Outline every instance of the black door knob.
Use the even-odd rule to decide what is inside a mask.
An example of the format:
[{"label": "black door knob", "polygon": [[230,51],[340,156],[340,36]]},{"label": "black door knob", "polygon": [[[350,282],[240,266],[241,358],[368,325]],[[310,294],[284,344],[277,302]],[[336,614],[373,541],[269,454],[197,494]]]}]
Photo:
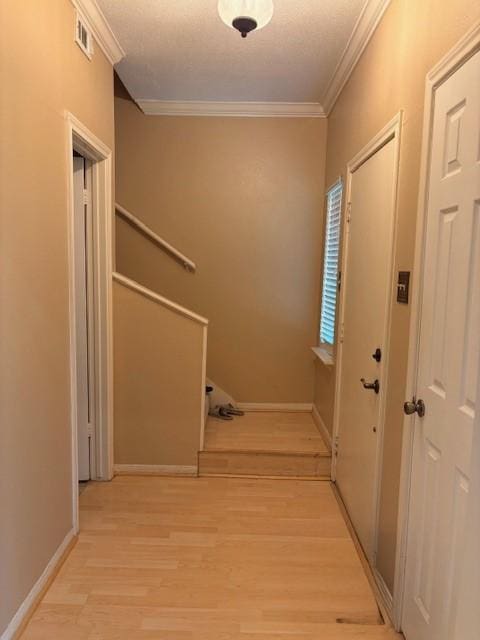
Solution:
[{"label": "black door knob", "polygon": [[380,384],[378,379],[377,379],[373,382],[368,382],[363,378],[361,378],[361,382],[364,388],[365,389],[370,390],[374,390],[376,394],[378,394],[380,389]]}]

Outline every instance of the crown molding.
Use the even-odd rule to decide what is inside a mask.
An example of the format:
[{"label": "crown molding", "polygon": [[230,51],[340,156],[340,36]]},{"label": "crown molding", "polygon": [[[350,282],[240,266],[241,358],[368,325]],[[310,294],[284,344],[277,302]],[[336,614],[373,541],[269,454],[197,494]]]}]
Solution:
[{"label": "crown molding", "polygon": [[104,15],[95,0],[71,0],[72,4],[81,15],[91,30],[96,41],[112,65],[116,64],[125,57],[125,53]]},{"label": "crown molding", "polygon": [[165,101],[141,99],[136,101],[141,110],[147,115],[170,116],[190,116],[245,117],[296,117],[321,118],[325,117],[325,112],[319,103],[302,102],[297,103],[293,102],[224,102],[202,101]]},{"label": "crown molding", "polygon": [[325,91],[322,102],[326,115],[329,115],[342,90],[350,77],[363,52],[373,35],[391,0],[367,0],[365,5],[356,23],[345,49]]}]

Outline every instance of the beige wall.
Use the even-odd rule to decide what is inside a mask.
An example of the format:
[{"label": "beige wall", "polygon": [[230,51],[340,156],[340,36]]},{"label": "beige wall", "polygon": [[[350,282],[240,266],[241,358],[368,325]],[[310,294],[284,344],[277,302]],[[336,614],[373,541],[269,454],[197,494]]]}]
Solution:
[{"label": "beige wall", "polygon": [[71,449],[69,379],[66,158],[67,144],[64,110],[68,109],[112,149],[114,145],[112,68],[98,48],[90,63],[73,41],[74,9],[68,0],[34,0],[24,3],[13,0],[1,0],[0,76],[1,86],[0,111],[0,475],[0,635],[72,526],[71,489]]},{"label": "beige wall", "polygon": [[203,343],[204,326],[169,309],[116,282],[114,282],[114,295],[115,455],[115,464],[168,465],[197,466],[197,454],[199,449],[201,422]]},{"label": "beige wall", "polygon": [[314,392],[313,401],[329,434],[333,436],[333,415],[334,407],[331,394],[334,394],[335,380],[335,371],[334,367],[325,365],[321,360],[317,358],[315,363],[314,386]]},{"label": "beige wall", "polygon": [[[330,184],[340,174],[345,174],[346,163],[400,110],[404,111],[400,162],[396,270],[411,270],[413,261],[425,79],[426,73],[480,17],[480,5],[477,0],[457,0],[451,3],[440,0],[393,0],[383,19],[329,117],[326,175],[326,184]],[[393,303],[391,358],[388,377],[388,391],[379,533],[378,567],[389,588],[393,588],[402,429],[410,307]],[[335,376],[327,376],[322,373],[323,385],[317,385],[316,400],[327,424],[331,419]]]},{"label": "beige wall", "polygon": [[315,344],[317,330],[326,130],[326,121],[321,119],[170,117],[144,116],[126,96],[116,98],[117,200],[197,263],[198,271],[192,276],[121,220],[117,221],[117,270],[174,300],[209,318],[208,375],[238,400],[250,402],[311,402],[313,391],[313,359],[310,347]]}]

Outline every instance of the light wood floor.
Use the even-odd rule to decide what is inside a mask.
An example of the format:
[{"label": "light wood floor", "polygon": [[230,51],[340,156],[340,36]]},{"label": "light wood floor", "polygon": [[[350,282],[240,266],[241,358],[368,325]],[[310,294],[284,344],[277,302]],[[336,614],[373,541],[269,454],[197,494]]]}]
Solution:
[{"label": "light wood floor", "polygon": [[237,417],[232,421],[223,421],[209,416],[206,427],[205,442],[205,450],[234,450],[251,451],[319,453],[328,453],[328,450],[310,413],[280,412],[250,412],[241,417]]},{"label": "light wood floor", "polygon": [[81,532],[79,540],[43,600],[22,637],[26,640],[270,640],[282,639],[357,640],[388,640],[398,637],[379,621],[378,609],[328,482],[304,482],[292,480],[256,480],[225,478],[173,478],[121,476],[110,483],[91,483],[81,497]]}]

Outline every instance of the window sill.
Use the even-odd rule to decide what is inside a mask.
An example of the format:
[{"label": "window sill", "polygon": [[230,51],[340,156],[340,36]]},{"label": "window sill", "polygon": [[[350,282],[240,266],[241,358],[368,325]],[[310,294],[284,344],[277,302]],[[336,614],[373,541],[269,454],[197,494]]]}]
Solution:
[{"label": "window sill", "polygon": [[333,353],[327,348],[323,346],[310,347],[316,356],[316,357],[321,360],[324,365],[328,367],[334,367],[334,360]]}]

